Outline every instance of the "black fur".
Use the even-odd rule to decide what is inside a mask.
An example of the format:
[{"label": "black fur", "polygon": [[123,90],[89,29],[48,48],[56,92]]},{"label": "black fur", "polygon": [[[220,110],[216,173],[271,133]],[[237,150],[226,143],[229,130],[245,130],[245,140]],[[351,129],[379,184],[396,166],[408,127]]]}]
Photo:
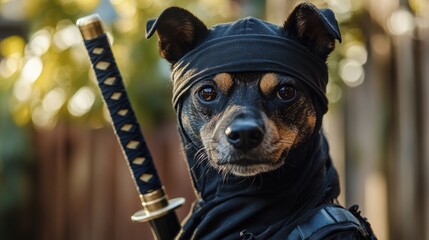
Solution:
[{"label": "black fur", "polygon": [[160,55],[168,61],[173,64],[185,54],[195,47],[199,41],[205,37],[208,33],[207,27],[197,18],[193,14],[186,10],[178,7],[170,7],[163,12],[156,20],[150,20],[147,25],[147,32],[146,34],[147,38],[151,37],[156,30],[157,36],[158,34]]}]

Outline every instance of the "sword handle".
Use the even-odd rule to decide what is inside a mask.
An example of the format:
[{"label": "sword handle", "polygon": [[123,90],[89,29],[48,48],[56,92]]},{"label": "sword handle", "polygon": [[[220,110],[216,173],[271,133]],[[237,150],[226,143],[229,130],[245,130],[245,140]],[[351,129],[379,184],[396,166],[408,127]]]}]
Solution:
[{"label": "sword handle", "polygon": [[100,17],[97,15],[92,15],[78,20],[77,24],[82,34],[86,48],[93,66],[102,95],[111,116],[114,130],[126,159],[141,199],[142,203],[144,209],[138,212],[132,216],[132,220],[142,222],[149,221],[155,238],[161,240],[174,239],[180,229],[180,225],[176,215],[173,210],[183,204],[185,200],[183,198],[179,198],[168,200],[155,167],[154,163],[127,95],[123,81],[115,61],[107,36],[104,31]]},{"label": "sword handle", "polygon": [[112,119],[114,129],[120,143],[128,164],[133,175],[139,193],[144,194],[151,192],[162,187],[159,177],[154,165],[153,160],[145,141],[125,89],[124,84],[113,55],[107,36],[104,32],[101,22],[97,16],[92,15],[86,18],[81,19],[78,23],[82,30],[81,31],[84,38],[84,42],[86,47],[96,75],[99,87]]}]

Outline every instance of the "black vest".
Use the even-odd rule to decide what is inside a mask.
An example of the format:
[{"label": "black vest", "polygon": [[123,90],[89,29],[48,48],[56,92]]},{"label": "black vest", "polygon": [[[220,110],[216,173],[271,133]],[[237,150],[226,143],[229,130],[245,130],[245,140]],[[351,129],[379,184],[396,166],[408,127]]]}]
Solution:
[{"label": "black vest", "polygon": [[[357,205],[352,206],[349,210],[337,205],[331,204],[322,206],[306,215],[306,216],[301,217],[302,222],[297,225],[290,233],[287,237],[281,239],[294,240],[319,240],[323,239],[332,240],[336,239],[347,240],[375,240],[377,239],[373,233],[370,225],[365,218],[361,216]],[[241,234],[241,240],[256,240],[257,238],[251,233],[244,231]]]}]

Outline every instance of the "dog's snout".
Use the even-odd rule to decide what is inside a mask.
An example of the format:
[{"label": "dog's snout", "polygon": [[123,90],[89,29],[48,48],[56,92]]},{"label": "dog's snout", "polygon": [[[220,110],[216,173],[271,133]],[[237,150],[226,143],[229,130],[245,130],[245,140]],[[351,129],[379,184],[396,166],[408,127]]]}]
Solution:
[{"label": "dog's snout", "polygon": [[259,125],[257,122],[251,120],[245,119],[238,119],[233,122],[226,128],[225,132],[228,142],[236,148],[242,150],[249,150],[256,147],[262,142],[264,135],[263,129]]}]

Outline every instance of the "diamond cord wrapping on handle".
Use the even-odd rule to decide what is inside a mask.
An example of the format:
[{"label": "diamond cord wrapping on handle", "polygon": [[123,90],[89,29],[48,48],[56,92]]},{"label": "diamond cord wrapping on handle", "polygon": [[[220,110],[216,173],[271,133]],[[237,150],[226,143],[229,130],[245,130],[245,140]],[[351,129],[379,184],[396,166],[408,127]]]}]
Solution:
[{"label": "diamond cord wrapping on handle", "polygon": [[116,64],[110,46],[107,35],[103,33],[94,39],[84,41],[87,49],[97,77],[98,84],[100,88],[105,102],[109,110],[113,125],[124,152],[128,161],[129,166],[134,177],[139,193],[145,194],[157,189],[161,189],[161,183],[154,165],[152,157],[148,149],[125,89],[123,81]]}]

